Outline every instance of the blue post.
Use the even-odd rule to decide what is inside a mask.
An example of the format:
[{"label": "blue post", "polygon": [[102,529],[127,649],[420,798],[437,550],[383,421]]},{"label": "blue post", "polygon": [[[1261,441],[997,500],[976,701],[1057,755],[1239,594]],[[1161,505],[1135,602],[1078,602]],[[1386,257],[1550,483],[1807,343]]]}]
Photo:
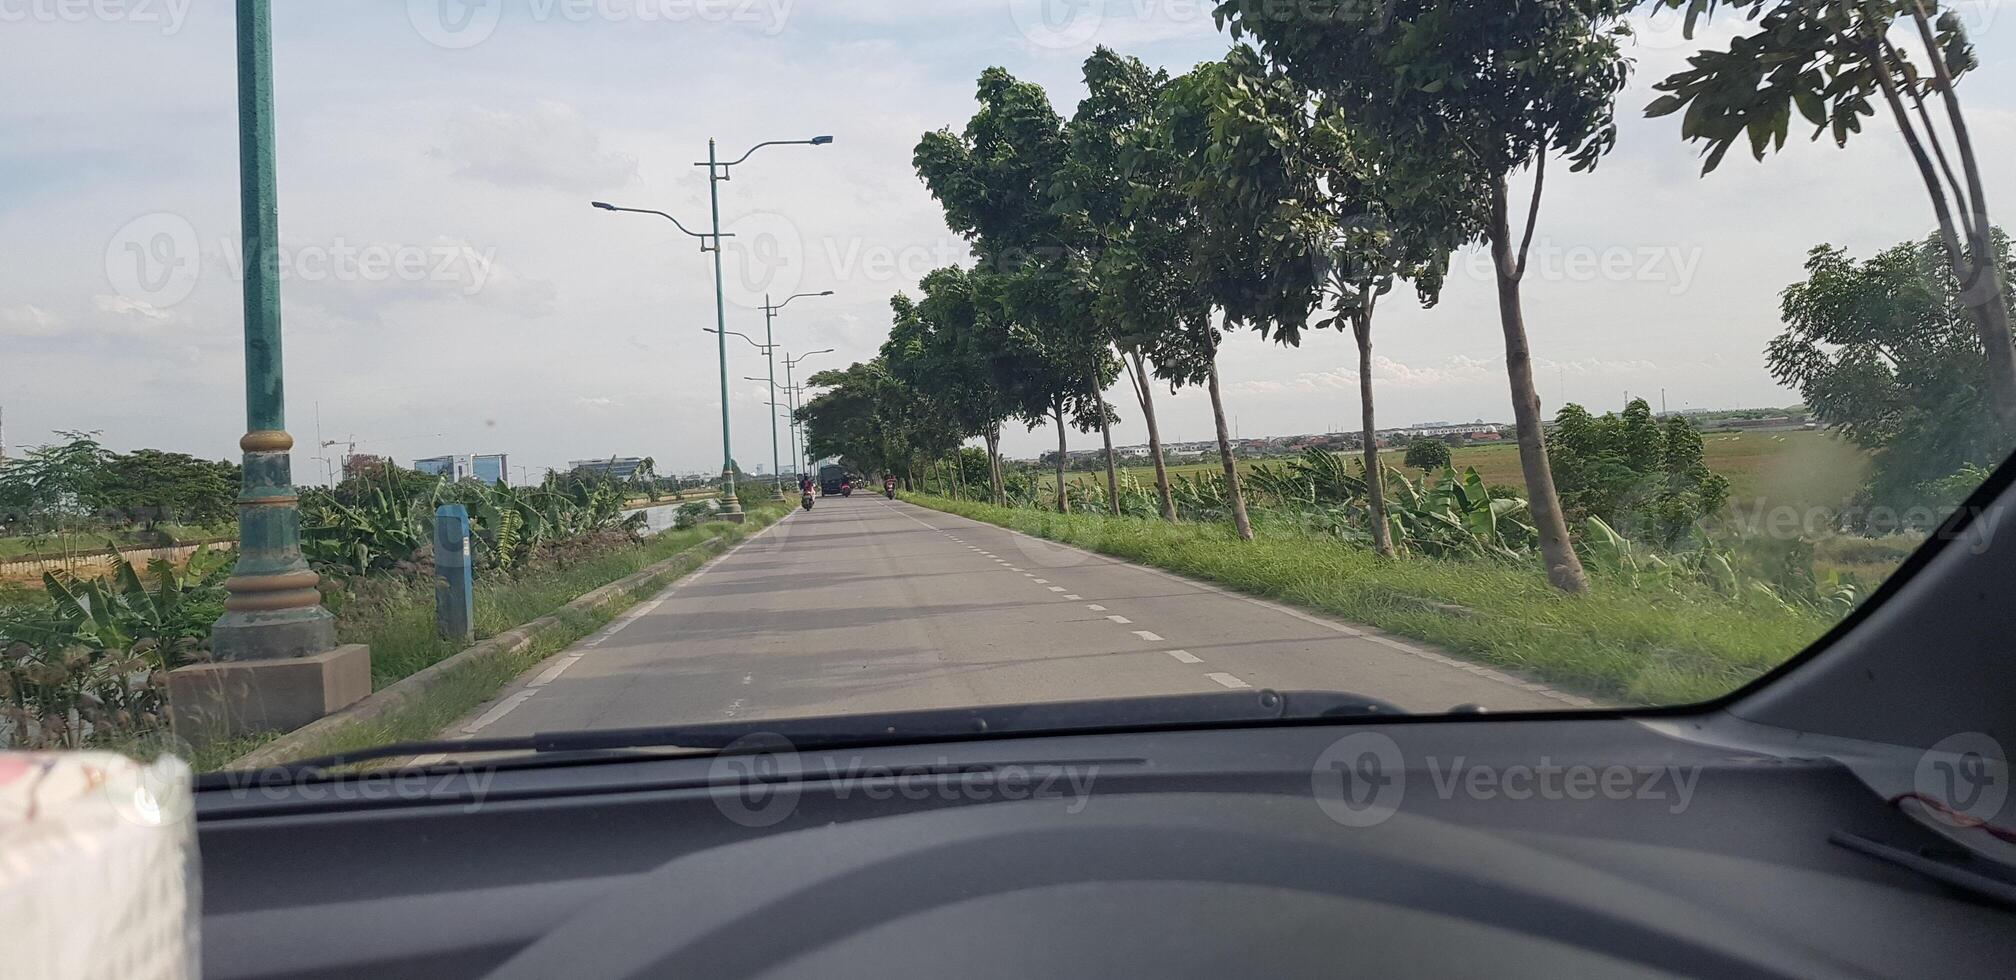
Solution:
[{"label": "blue post", "polygon": [[438,507],[435,515],[433,548],[436,577],[436,608],[437,630],[444,639],[469,643],[474,641],[472,560],[469,535],[469,519],[464,504],[445,504]]}]

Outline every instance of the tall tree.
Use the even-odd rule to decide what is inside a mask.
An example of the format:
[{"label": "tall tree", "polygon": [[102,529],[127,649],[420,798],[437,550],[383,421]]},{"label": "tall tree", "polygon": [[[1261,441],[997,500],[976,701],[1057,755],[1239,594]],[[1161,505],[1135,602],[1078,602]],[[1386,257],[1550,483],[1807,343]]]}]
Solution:
[{"label": "tall tree", "polygon": [[[1647,116],[1661,116],[1683,110],[1681,137],[1704,144],[1704,173],[1712,171],[1739,137],[1745,137],[1756,160],[1785,144],[1794,108],[1814,128],[1813,139],[1829,133],[1838,146],[1861,129],[1861,117],[1873,115],[1872,97],[1883,100],[1913,160],[1937,218],[1938,240],[1985,359],[1989,407],[2007,436],[2016,434],[2016,349],[2012,337],[2007,266],[1993,240],[1980,166],[1957,92],[1957,80],[1979,63],[1958,17],[1931,0],[1657,0],[1663,6],[1685,9],[1684,33],[1691,38],[1697,22],[1725,4],[1761,26],[1758,32],[1733,38],[1727,51],[1704,51],[1690,58],[1689,64],[1654,87],[1666,93],[1647,106]],[[1915,39],[1922,65],[1892,36],[1901,23]],[[1947,126],[1943,135],[1928,104],[1937,102]]]},{"label": "tall tree", "polygon": [[[1967,467],[1991,467],[2007,453],[2010,444],[1989,406],[1988,364],[1964,288],[1945,259],[1944,244],[1936,234],[1918,242],[1905,242],[1859,262],[1838,246],[1818,246],[1808,254],[1805,279],[1784,289],[1780,311],[1786,329],[1766,347],[1767,363],[1775,379],[1797,389],[1816,418],[1874,456],[1868,494],[1874,503],[1904,507],[1926,502],[1933,494],[1923,488]],[[2010,263],[2010,240],[1997,229],[1990,237],[2003,269]]]},{"label": "tall tree", "polygon": [[[1355,0],[1309,0],[1288,6],[1265,0],[1221,0],[1215,14],[1238,37],[1253,36],[1272,62],[1340,108],[1353,128],[1379,134],[1397,152],[1418,161],[1444,161],[1487,190],[1484,200],[1472,202],[1492,257],[1521,464],[1549,580],[1564,591],[1585,592],[1588,582],[1570,539],[1549,468],[1539,398],[1534,385],[1521,290],[1550,156],[1563,155],[1574,171],[1591,170],[1615,142],[1614,101],[1629,73],[1618,42],[1628,31],[1619,23],[1631,0],[1557,0],[1480,4],[1459,0],[1400,0],[1375,6]],[[1533,183],[1522,234],[1513,237],[1509,178],[1530,168]]]},{"label": "tall tree", "polygon": [[1204,384],[1211,398],[1222,467],[1237,534],[1250,541],[1252,533],[1226,423],[1217,359],[1223,328],[1252,327],[1279,337],[1295,337],[1321,302],[1323,277],[1320,249],[1329,228],[1315,169],[1295,159],[1294,137],[1280,128],[1301,117],[1305,95],[1280,75],[1267,73],[1252,50],[1237,46],[1224,60],[1202,64],[1168,84],[1158,105],[1153,136],[1130,155],[1139,207],[1150,210],[1163,233],[1172,237],[1187,286],[1171,292],[1177,328],[1167,334],[1157,365],[1175,384]]},{"label": "tall tree", "polygon": [[900,294],[892,299],[893,325],[882,354],[894,375],[944,406],[962,439],[976,435],[985,439],[990,488],[997,504],[1001,502],[999,471],[999,423],[1014,414],[1015,404],[1009,391],[1022,368],[1000,362],[1015,355],[997,335],[999,315],[986,283],[989,273],[947,266],[927,274],[920,283],[923,297],[915,302]]},{"label": "tall tree", "polygon": [[[1066,126],[1068,153],[1058,186],[1059,207],[1078,246],[1076,258],[1090,275],[1094,319],[1116,350],[1147,430],[1159,511],[1165,521],[1177,520],[1153,397],[1149,355],[1171,326],[1166,309],[1152,295],[1172,287],[1166,280],[1184,275],[1180,266],[1152,260],[1159,228],[1136,219],[1137,212],[1129,208],[1128,145],[1145,137],[1161,92],[1169,82],[1167,73],[1101,46],[1084,63],[1083,76],[1088,94]],[[1117,514],[1118,489],[1109,437],[1107,451],[1108,493]]]},{"label": "tall tree", "polygon": [[970,239],[981,268],[1001,277],[1004,319],[998,324],[1017,337],[1008,345],[1036,354],[1024,363],[1034,371],[1018,388],[1019,414],[1033,426],[1045,418],[1057,424],[1059,441],[1058,508],[1069,509],[1062,467],[1069,423],[1101,428],[1110,465],[1112,413],[1104,402],[1103,387],[1117,374],[1104,337],[1089,314],[1092,306],[1072,229],[1057,204],[1057,187],[1069,150],[1062,122],[1040,86],[1018,80],[997,66],[981,73],[975,97],[981,106],[959,134],[944,129],[924,135],[912,156],[917,172],[944,209],[948,227]]}]

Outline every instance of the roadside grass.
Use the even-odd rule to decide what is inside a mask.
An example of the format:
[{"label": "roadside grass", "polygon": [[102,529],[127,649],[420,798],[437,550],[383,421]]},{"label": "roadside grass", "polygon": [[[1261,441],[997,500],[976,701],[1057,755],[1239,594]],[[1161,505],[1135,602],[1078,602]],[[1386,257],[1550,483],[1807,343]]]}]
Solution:
[{"label": "roadside grass", "polygon": [[[708,538],[720,536],[730,545],[775,520],[784,511],[751,508],[747,524],[710,522],[691,528],[660,533],[634,546],[604,554],[570,566],[522,577],[478,581],[475,590],[475,632],[480,641],[550,613],[591,590],[639,571]],[[432,584],[417,582],[382,599],[345,605],[338,613],[339,642],[368,644],[372,649],[374,691],[432,665],[464,648],[439,637],[435,631]]]},{"label": "roadside grass", "polygon": [[[541,575],[477,584],[476,599],[477,637],[485,639],[557,611],[560,628],[541,634],[519,652],[477,661],[457,670],[411,703],[370,722],[347,727],[315,743],[305,754],[322,755],[401,741],[431,739],[531,667],[597,629],[638,601],[650,597],[720,552],[700,552],[627,591],[623,599],[592,613],[562,607],[592,590],[638,572],[715,536],[729,547],[789,513],[780,507],[749,507],[744,525],[716,522],[659,534],[637,545]],[[372,646],[373,688],[378,691],[466,648],[443,640],[434,633],[433,591],[415,586],[385,601],[347,605],[338,615],[339,642],[366,643]],[[199,772],[217,769],[284,734],[275,732],[244,737],[196,749],[191,765]]]},{"label": "roadside grass", "polygon": [[1454,655],[1510,670],[1596,698],[1634,704],[1681,704],[1725,694],[1791,657],[1832,625],[1828,615],[1765,602],[1661,591],[1639,591],[1598,578],[1587,595],[1570,596],[1550,587],[1538,567],[1484,560],[1381,559],[1365,548],[1296,530],[1256,513],[1256,541],[1242,544],[1226,525],[1055,513],[912,495],[904,499],[938,510],[1005,527],[1430,642]]},{"label": "roadside grass", "polygon": [[151,534],[138,529],[80,531],[44,537],[12,536],[0,537],[0,560],[12,560],[27,556],[60,557],[67,552],[79,555],[100,555],[113,545],[126,550],[157,547],[229,537],[235,534],[235,525],[199,526],[163,523]]}]

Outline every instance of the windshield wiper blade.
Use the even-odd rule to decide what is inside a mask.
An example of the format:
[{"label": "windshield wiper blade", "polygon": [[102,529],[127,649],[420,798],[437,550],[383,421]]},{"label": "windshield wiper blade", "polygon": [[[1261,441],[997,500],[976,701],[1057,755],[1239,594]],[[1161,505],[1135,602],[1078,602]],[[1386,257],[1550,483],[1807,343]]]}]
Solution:
[{"label": "windshield wiper blade", "polygon": [[[298,778],[357,763],[390,758],[494,752],[582,753],[651,748],[723,751],[746,739],[775,735],[794,749],[818,749],[1013,735],[1061,735],[1140,730],[1163,730],[1292,721],[1309,721],[1401,716],[1407,713],[1386,701],[1346,692],[1282,692],[1259,690],[974,707],[625,728],[572,730],[514,737],[393,743],[287,762],[262,771],[262,775]],[[214,781],[208,773],[197,781],[199,790]],[[752,747],[752,751],[778,745],[773,742]]]}]

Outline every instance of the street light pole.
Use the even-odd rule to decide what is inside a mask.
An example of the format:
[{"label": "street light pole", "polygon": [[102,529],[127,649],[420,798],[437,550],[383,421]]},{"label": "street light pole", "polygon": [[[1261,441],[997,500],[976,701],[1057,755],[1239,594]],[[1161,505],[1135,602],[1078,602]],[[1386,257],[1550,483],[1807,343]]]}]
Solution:
[{"label": "street light pole", "polygon": [[778,456],[778,440],[776,423],[777,387],[775,380],[775,349],[773,323],[775,315],[794,299],[809,296],[832,296],[832,289],[816,293],[798,293],[786,298],[782,303],[772,304],[766,292],[764,305],[766,337],[764,347],[769,366],[769,383],[771,398],[771,422],[773,449],[773,471],[776,499],[784,500],[784,487]]},{"label": "street light pole", "polygon": [[212,630],[212,654],[224,661],[290,658],[322,653],[335,647],[333,617],[322,608],[317,576],[307,565],[300,548],[298,496],[292,484],[290,453],[294,441],[285,430],[275,136],[269,0],[238,0],[237,21],[241,218],[244,264],[244,337],[247,432],[240,440],[244,473],[239,498],[239,559],[227,586],[225,611]]},{"label": "street light pole", "polygon": [[723,488],[719,513],[728,520],[740,523],[743,511],[735,487],[729,418],[729,379],[726,357],[725,295],[723,261],[719,246],[721,235],[718,183],[729,179],[728,169],[744,161],[756,151],[770,145],[824,145],[833,142],[832,136],[820,136],[807,140],[775,140],[758,143],[736,160],[723,162],[718,159],[716,140],[708,140],[708,160],[694,165],[707,167],[714,238],[716,242],[715,263],[715,278],[717,306],[717,351],[719,359],[723,441]]},{"label": "street light pole", "polygon": [[[798,406],[794,395],[802,388],[794,384],[792,374],[796,366],[804,360],[814,355],[835,352],[831,348],[807,352],[795,358],[785,357],[785,363],[787,370],[787,391],[794,393],[792,417],[794,425],[794,437],[796,432]],[[800,456],[799,459],[809,470],[810,462],[806,456]],[[809,456],[809,436],[807,436],[804,452]],[[794,455],[799,452],[794,439]]]},{"label": "street light pole", "polygon": [[[668,213],[657,210],[622,207],[599,201],[591,202],[592,207],[607,211],[651,214],[665,218],[684,234],[701,239],[701,251],[714,251],[717,301],[717,322],[721,322],[719,352],[722,375],[722,412],[724,447],[724,492],[720,514],[722,519],[736,523],[743,522],[743,513],[735,496],[728,436],[728,396],[725,351],[725,311],[723,304],[721,259],[722,239],[733,235],[723,235],[719,229],[718,197],[714,209],[713,233],[693,232]],[[713,145],[710,139],[710,161],[713,156]]]},{"label": "street light pole", "polygon": [[[730,521],[741,522],[743,512],[736,492],[729,420],[729,393],[726,354],[725,298],[722,251],[717,247],[714,256],[714,267],[717,307],[717,350],[719,361],[723,443],[722,495],[720,502],[720,513]],[[709,189],[713,231],[718,245],[721,232],[715,140],[710,137],[708,144]]]}]

